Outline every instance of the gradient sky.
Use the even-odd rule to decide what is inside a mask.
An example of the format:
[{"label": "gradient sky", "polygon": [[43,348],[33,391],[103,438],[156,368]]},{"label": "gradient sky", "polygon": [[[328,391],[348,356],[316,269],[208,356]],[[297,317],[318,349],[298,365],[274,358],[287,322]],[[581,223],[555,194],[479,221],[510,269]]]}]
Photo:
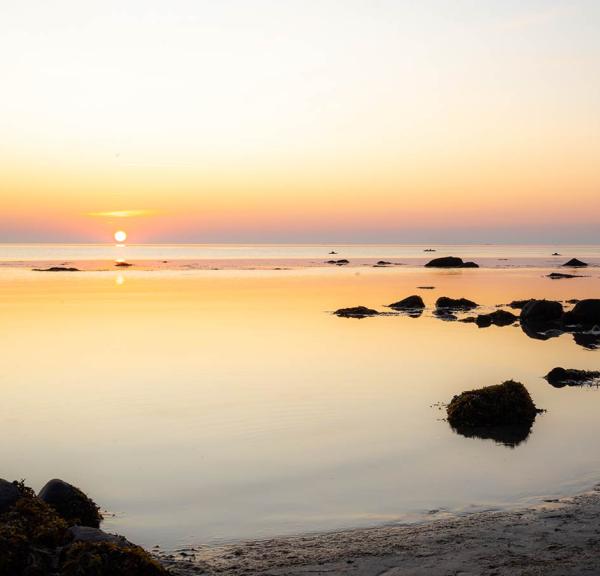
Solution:
[{"label": "gradient sky", "polygon": [[3,3],[0,14],[0,241],[110,241],[114,229],[125,228],[133,242],[187,241],[250,241],[462,242],[467,241],[600,242],[600,2],[544,0],[102,0],[21,0]]}]

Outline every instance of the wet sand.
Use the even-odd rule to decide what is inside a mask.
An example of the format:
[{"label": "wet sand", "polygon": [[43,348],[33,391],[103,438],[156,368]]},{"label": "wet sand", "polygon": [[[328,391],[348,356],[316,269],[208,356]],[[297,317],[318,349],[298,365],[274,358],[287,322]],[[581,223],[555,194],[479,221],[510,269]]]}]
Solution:
[{"label": "wet sand", "polygon": [[241,543],[227,546],[183,549],[172,555],[163,554],[158,557],[177,576],[200,574],[295,576],[305,575],[408,576],[460,576],[569,575],[599,574],[600,570],[600,485],[592,491],[573,497],[547,501],[536,507],[500,512],[483,512],[450,519],[438,520],[414,526],[391,526]]}]

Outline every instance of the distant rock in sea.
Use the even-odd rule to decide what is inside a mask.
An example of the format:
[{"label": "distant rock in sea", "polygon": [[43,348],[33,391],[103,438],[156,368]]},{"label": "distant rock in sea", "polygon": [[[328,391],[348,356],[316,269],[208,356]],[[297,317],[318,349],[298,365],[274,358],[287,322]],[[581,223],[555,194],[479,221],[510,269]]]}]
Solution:
[{"label": "distant rock in sea", "polygon": [[478,268],[479,266],[474,262],[464,262],[461,258],[449,256],[445,257],[436,258],[425,264],[426,267],[449,268]]},{"label": "distant rock in sea", "polygon": [[455,299],[443,296],[437,299],[436,304],[436,309],[440,310],[466,311],[471,310],[478,307],[478,304],[473,301],[469,300],[465,298],[461,298]]},{"label": "distant rock in sea", "polygon": [[77,268],[73,267],[53,266],[53,267],[42,269],[35,268],[33,271],[48,272],[76,272],[81,271]]},{"label": "distant rock in sea", "polygon": [[589,265],[588,264],[576,258],[572,258],[572,259],[562,265],[562,266],[569,267],[586,267]]},{"label": "distant rock in sea", "polygon": [[359,319],[372,316],[381,314],[377,311],[364,306],[358,306],[356,307],[344,308],[336,310],[334,314],[340,317],[349,318],[359,318]]},{"label": "distant rock in sea", "polygon": [[560,388],[566,386],[576,386],[600,380],[600,371],[592,371],[573,369],[567,369],[560,367],[556,367],[549,372],[545,377],[549,384],[555,387]]},{"label": "distant rock in sea", "polygon": [[519,319],[516,315],[508,311],[500,309],[488,314],[478,315],[474,322],[481,328],[488,327],[492,325],[501,326],[509,326]]},{"label": "distant rock in sea", "polygon": [[566,279],[582,277],[584,276],[578,275],[569,274],[553,272],[549,274],[548,273],[547,277],[553,279]]},{"label": "distant rock in sea", "polygon": [[349,264],[349,260],[345,259],[340,259],[338,260],[329,260],[325,263],[330,264],[334,264],[340,266]]},{"label": "distant rock in sea", "polygon": [[416,295],[411,295],[397,302],[388,305],[388,307],[398,311],[403,311],[421,309],[426,308],[423,300],[420,296]]},{"label": "distant rock in sea", "polygon": [[120,267],[129,267],[133,265],[133,264],[126,262],[117,262],[116,261],[115,266]]}]

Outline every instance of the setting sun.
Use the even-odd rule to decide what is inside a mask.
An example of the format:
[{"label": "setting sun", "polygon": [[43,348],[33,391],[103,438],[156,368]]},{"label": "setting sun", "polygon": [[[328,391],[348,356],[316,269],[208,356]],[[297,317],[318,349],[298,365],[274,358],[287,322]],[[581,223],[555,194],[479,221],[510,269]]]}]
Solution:
[{"label": "setting sun", "polygon": [[127,236],[126,232],[120,230],[116,232],[115,231],[114,238],[115,240],[120,243],[125,242],[126,238],[127,240]]}]

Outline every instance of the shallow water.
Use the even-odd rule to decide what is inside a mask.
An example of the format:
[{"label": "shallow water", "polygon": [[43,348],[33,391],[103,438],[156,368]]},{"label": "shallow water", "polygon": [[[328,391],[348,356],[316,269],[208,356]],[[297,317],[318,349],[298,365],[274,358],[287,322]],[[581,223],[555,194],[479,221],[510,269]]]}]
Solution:
[{"label": "shallow water", "polygon": [[[431,315],[431,307],[439,295],[470,298],[488,307],[527,297],[568,298],[600,297],[599,269],[588,269],[584,278],[552,281],[544,268],[432,270],[414,266],[386,268],[303,268],[287,270],[165,270],[44,274],[6,265],[0,272],[0,343],[4,360],[0,367],[3,401],[0,405],[0,430],[4,438],[2,477],[26,479],[37,490],[50,477],[61,477],[82,487],[113,514],[104,525],[144,545],[175,546],[422,519],[434,510],[454,512],[513,505],[585,489],[600,479],[599,421],[600,392],[594,387],[553,388],[541,377],[555,366],[600,369],[600,351],[582,348],[567,334],[545,341],[531,339],[518,327],[478,329],[475,325],[441,321]],[[529,438],[514,448],[453,433],[438,405],[461,391],[511,378],[524,382],[538,406],[549,411],[537,418]],[[359,304],[376,308],[418,292],[429,306],[423,317],[384,316],[359,320],[337,318],[328,311]],[[435,290],[417,290],[430,284]]]}]

